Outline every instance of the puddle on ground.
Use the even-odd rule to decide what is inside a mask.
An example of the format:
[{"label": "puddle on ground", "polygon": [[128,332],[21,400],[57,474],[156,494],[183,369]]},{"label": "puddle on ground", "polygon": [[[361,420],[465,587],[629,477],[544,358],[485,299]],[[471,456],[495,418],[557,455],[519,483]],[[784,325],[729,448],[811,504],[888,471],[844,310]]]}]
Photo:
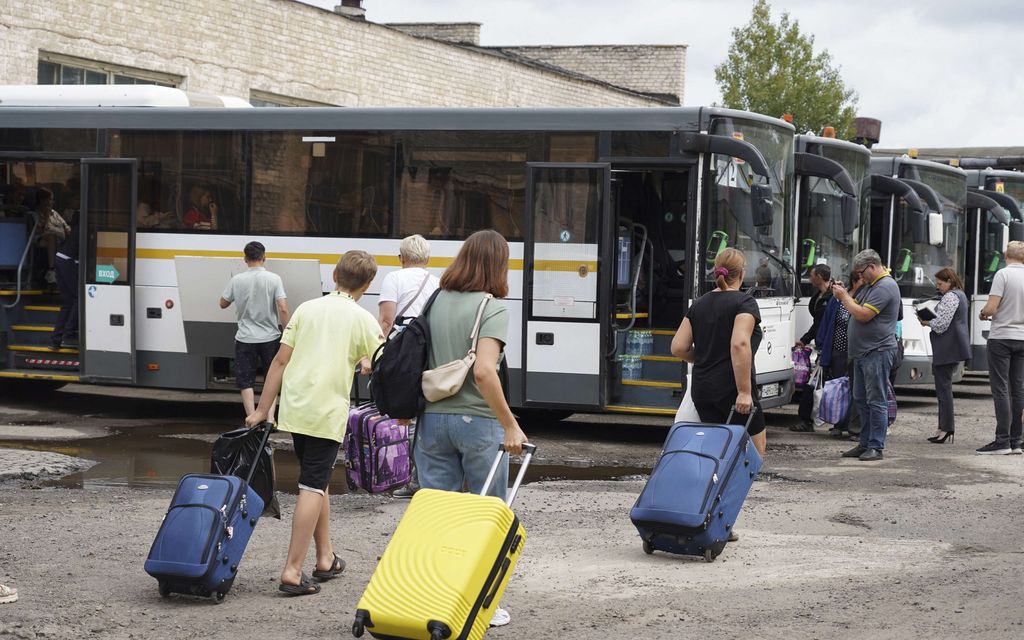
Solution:
[{"label": "puddle on ground", "polygon": [[[211,444],[201,439],[166,437],[176,435],[214,436],[222,432],[222,428],[191,425],[168,425],[157,427],[137,427],[105,437],[75,441],[53,442],[0,441],[0,447],[53,452],[96,461],[96,465],[86,471],[48,482],[47,486],[74,488],[113,486],[173,488],[182,475],[190,473],[209,473]],[[549,480],[634,480],[650,474],[650,468],[640,467],[595,465],[585,460],[571,459],[562,464],[533,463],[528,470],[525,483]],[[299,470],[297,461],[291,450],[276,450],[274,454],[278,490],[288,493],[296,492]],[[347,493],[343,462],[339,460],[330,489],[334,494]],[[518,470],[518,465],[513,464],[509,474],[512,478]]]}]

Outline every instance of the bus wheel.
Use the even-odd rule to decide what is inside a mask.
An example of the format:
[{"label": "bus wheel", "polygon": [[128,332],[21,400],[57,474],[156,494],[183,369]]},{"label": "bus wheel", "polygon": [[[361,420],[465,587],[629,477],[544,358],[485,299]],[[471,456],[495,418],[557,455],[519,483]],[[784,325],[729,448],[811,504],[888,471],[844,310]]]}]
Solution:
[{"label": "bus wheel", "polygon": [[542,409],[524,408],[519,408],[514,410],[514,412],[520,420],[524,421],[526,428],[530,425],[547,425],[554,424],[573,415],[573,411],[563,410]]}]

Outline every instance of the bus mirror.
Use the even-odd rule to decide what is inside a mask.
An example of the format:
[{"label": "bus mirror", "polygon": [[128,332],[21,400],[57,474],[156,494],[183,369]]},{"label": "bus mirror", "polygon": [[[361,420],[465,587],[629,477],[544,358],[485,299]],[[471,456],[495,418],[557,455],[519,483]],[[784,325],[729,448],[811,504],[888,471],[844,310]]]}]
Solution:
[{"label": "bus mirror", "polygon": [[772,225],[774,214],[772,188],[767,184],[756,183],[751,185],[751,208],[752,222],[755,227],[765,227]]},{"label": "bus mirror", "polygon": [[932,212],[928,214],[928,243],[933,246],[941,246],[943,243],[943,233],[944,229],[943,222],[943,217],[941,213]]},{"label": "bus mirror", "polygon": [[841,202],[841,214],[843,233],[847,236],[851,235],[857,226],[859,209],[857,200],[854,196],[844,195]]},{"label": "bus mirror", "polygon": [[1016,220],[1011,220],[1009,227],[1009,237],[1010,241],[1024,241],[1024,221]]},{"label": "bus mirror", "polygon": [[913,211],[909,211],[908,215],[911,228],[912,236],[914,244],[929,244],[928,221],[928,213]]}]

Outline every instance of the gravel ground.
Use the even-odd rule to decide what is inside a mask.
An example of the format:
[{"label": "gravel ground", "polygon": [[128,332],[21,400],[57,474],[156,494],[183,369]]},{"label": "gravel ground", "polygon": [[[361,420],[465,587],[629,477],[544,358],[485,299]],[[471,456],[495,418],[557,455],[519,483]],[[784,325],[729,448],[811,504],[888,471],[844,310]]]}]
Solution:
[{"label": "gravel ground", "polygon": [[[741,537],[713,564],[664,554],[644,555],[627,513],[643,481],[556,481],[532,483],[521,492],[515,509],[529,531],[525,551],[504,599],[513,624],[490,632],[487,637],[574,638],[1024,638],[1024,584],[1018,571],[1024,549],[1020,536],[1024,456],[976,457],[972,449],[990,440],[992,407],[984,382],[973,380],[957,387],[958,442],[937,447],[922,440],[934,426],[935,400],[930,390],[900,390],[901,412],[883,462],[871,464],[837,458],[851,443],[832,440],[823,434],[793,434],[785,428],[795,421],[790,408],[770,417],[768,463],[747,502],[737,527]],[[141,566],[171,496],[168,488],[88,487],[76,490],[48,487],[37,480],[22,479],[0,485],[0,581],[20,588],[21,601],[0,607],[0,638],[167,638],[230,637],[252,632],[266,638],[347,637],[356,603],[406,504],[386,497],[347,495],[333,497],[332,523],[337,548],[350,564],[344,576],[326,584],[319,595],[292,599],[277,596],[277,578],[287,545],[293,496],[281,495],[285,519],[260,521],[234,587],[222,605],[178,596],[163,600]],[[80,428],[106,424],[123,430],[131,422],[152,425],[172,414],[200,423],[211,415],[233,416],[233,405],[172,396],[155,399],[120,399],[75,388],[62,394],[65,413],[26,401],[0,408],[0,421],[23,424],[28,416]],[[552,464],[582,462],[648,467],[655,461],[664,429],[619,426],[621,418],[579,416],[555,429],[527,429]]]}]

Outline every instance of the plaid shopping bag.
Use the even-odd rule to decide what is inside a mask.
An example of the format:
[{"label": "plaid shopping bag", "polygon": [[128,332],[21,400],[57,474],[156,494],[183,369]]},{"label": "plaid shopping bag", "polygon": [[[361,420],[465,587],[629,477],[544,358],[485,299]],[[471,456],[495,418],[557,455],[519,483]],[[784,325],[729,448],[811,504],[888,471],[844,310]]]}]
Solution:
[{"label": "plaid shopping bag", "polygon": [[838,424],[848,417],[852,400],[849,379],[844,376],[827,381],[824,385],[818,411],[818,417],[827,424]]}]

